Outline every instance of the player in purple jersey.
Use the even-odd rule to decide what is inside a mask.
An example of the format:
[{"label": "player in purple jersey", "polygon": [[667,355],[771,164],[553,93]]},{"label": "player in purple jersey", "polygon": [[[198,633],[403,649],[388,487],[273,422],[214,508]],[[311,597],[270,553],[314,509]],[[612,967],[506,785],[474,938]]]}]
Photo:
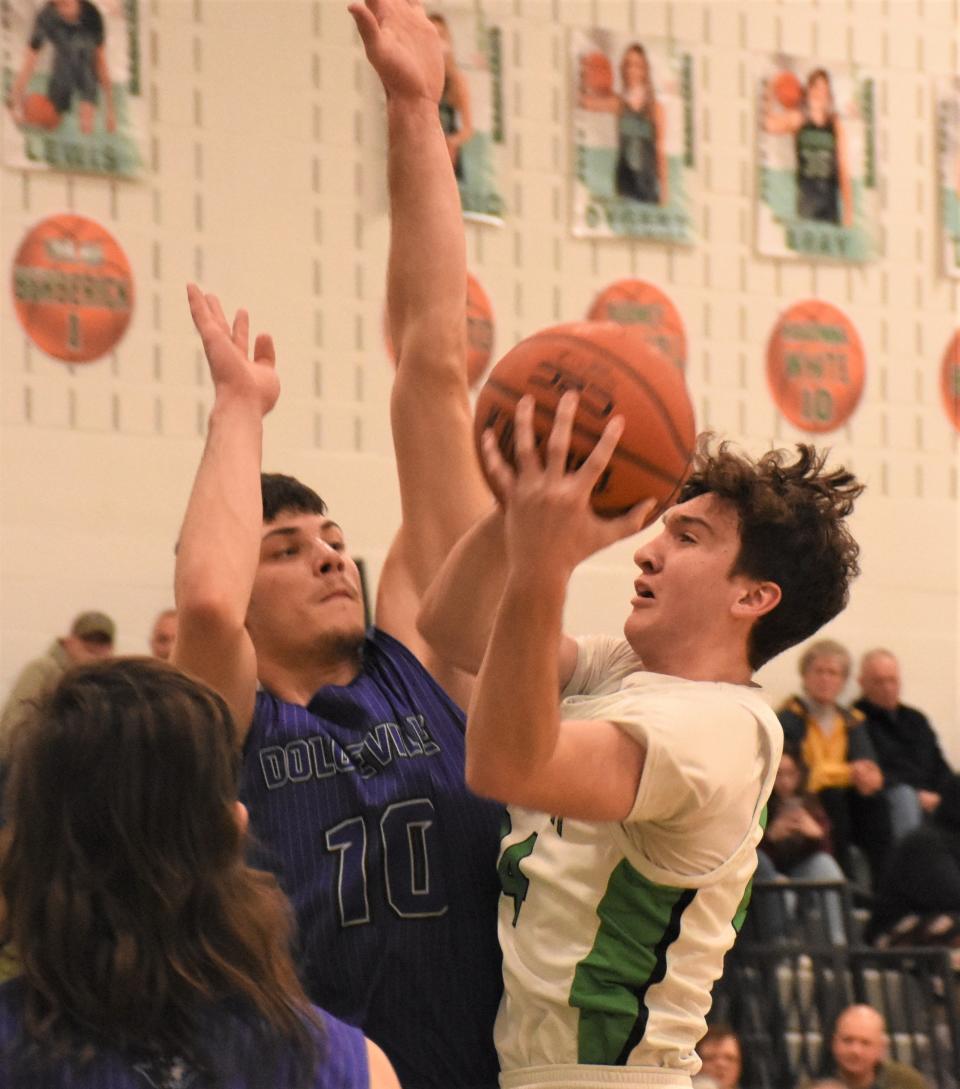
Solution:
[{"label": "player in purple jersey", "polygon": [[388,1053],[406,1089],[493,1087],[499,1074],[491,1033],[501,988],[496,923],[500,807],[474,797],[464,786],[464,704],[469,680],[428,650],[414,627],[420,597],[456,540],[492,503],[475,458],[465,364],[465,247],[458,193],[438,113],[444,70],[440,38],[419,4],[401,0],[375,0],[350,7],[387,96],[392,234],[388,281],[389,321],[398,361],[391,406],[403,522],[381,572],[374,629],[365,633],[360,581],[341,529],[312,490],[286,476],[260,476],[262,421],[280,394],[271,340],[261,336],[248,357],[248,321],[242,310],[230,328],[216,299],[190,288],[191,312],[203,341],[216,391],[208,438],[188,506],[176,558],[177,662],[223,694],[244,734],[243,797],[265,857],[295,905],[300,931],[300,961],[310,997],[339,1017],[359,1026]]},{"label": "player in purple jersey", "polygon": [[249,868],[242,858],[248,815],[236,796],[239,769],[233,721],[221,697],[167,665],[144,658],[78,667],[43,701],[16,739],[5,801],[7,821],[0,856],[0,943],[15,947],[23,972],[0,987],[0,1086],[18,1089],[400,1089],[383,1053],[355,1030],[311,1007],[297,979],[290,953],[291,913],[272,876]]}]

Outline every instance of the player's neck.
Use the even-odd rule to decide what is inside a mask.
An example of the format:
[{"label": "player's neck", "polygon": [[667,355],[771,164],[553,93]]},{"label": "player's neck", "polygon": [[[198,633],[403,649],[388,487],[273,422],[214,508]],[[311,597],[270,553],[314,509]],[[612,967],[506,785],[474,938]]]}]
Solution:
[{"label": "player's neck", "polygon": [[685,642],[651,641],[658,644],[648,648],[638,649],[643,665],[648,671],[695,681],[748,685],[752,683],[752,670],[747,660],[745,649],[734,641],[720,641],[706,645],[694,637]]},{"label": "player's neck", "polygon": [[296,663],[272,661],[261,656],[258,660],[258,678],[265,689],[287,702],[305,707],[317,691],[328,685],[347,686],[358,676],[361,666],[359,653],[344,653],[336,657],[318,658]]}]

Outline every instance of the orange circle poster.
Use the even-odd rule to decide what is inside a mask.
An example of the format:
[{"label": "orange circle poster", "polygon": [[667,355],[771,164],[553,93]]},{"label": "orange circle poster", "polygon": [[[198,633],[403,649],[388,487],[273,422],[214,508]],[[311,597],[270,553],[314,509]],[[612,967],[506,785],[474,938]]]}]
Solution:
[{"label": "orange circle poster", "polygon": [[87,363],[102,357],[118,343],[130,323],[134,301],[133,275],[128,259],[114,237],[101,224],[79,215],[61,214],[44,219],[28,232],[14,257],[12,283],[14,309],[27,336],[48,355],[69,363]]},{"label": "orange circle poster", "polygon": [[686,367],[687,345],[684,326],[678,311],[668,296],[653,284],[635,279],[615,281],[596,296],[588,312],[588,320],[609,321],[639,326],[644,332],[646,342],[661,352],[681,371]]},{"label": "orange circle poster", "polygon": [[954,334],[944,354],[941,373],[941,391],[945,410],[954,427],[960,432],[960,328]]},{"label": "orange circle poster", "polygon": [[[494,337],[494,319],[491,301],[477,278],[468,272],[467,277],[466,319],[467,323],[467,373],[469,388],[475,387],[489,365],[493,349]],[[389,316],[385,309],[383,317],[383,333],[386,350],[391,361],[396,362],[395,352],[389,329]]]},{"label": "orange circle poster", "polygon": [[771,334],[767,349],[767,377],[773,399],[786,419],[801,430],[817,433],[833,431],[847,422],[856,409],[863,392],[865,377],[865,355],[857,330],[846,315],[831,304],[818,300],[806,300],[793,305],[781,314]]}]

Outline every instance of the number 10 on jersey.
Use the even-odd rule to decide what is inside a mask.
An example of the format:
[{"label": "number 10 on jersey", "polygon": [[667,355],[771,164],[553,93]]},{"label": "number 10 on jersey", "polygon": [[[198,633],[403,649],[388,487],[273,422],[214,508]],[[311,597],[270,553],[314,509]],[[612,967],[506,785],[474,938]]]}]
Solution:
[{"label": "number 10 on jersey", "polygon": [[[346,927],[365,924],[371,921],[369,882],[382,879],[385,898],[395,914],[404,920],[443,916],[448,910],[439,865],[434,806],[429,798],[417,798],[391,804],[384,809],[378,822],[375,815],[350,818],[331,828],[325,834],[326,850],[339,856],[337,892],[341,926]],[[379,834],[381,873],[368,860],[368,840]]]}]

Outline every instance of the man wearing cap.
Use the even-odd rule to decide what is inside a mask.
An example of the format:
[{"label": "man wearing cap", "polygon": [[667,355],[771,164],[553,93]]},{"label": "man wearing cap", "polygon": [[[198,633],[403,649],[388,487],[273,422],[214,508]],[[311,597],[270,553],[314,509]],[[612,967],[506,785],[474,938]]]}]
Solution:
[{"label": "man wearing cap", "polygon": [[34,703],[51,692],[68,669],[75,665],[109,657],[113,652],[115,625],[110,617],[100,611],[88,611],[80,614],[74,619],[68,635],[55,639],[46,654],[31,661],[24,667],[14,684],[0,715],[0,762],[6,758],[13,735],[29,715]]}]

